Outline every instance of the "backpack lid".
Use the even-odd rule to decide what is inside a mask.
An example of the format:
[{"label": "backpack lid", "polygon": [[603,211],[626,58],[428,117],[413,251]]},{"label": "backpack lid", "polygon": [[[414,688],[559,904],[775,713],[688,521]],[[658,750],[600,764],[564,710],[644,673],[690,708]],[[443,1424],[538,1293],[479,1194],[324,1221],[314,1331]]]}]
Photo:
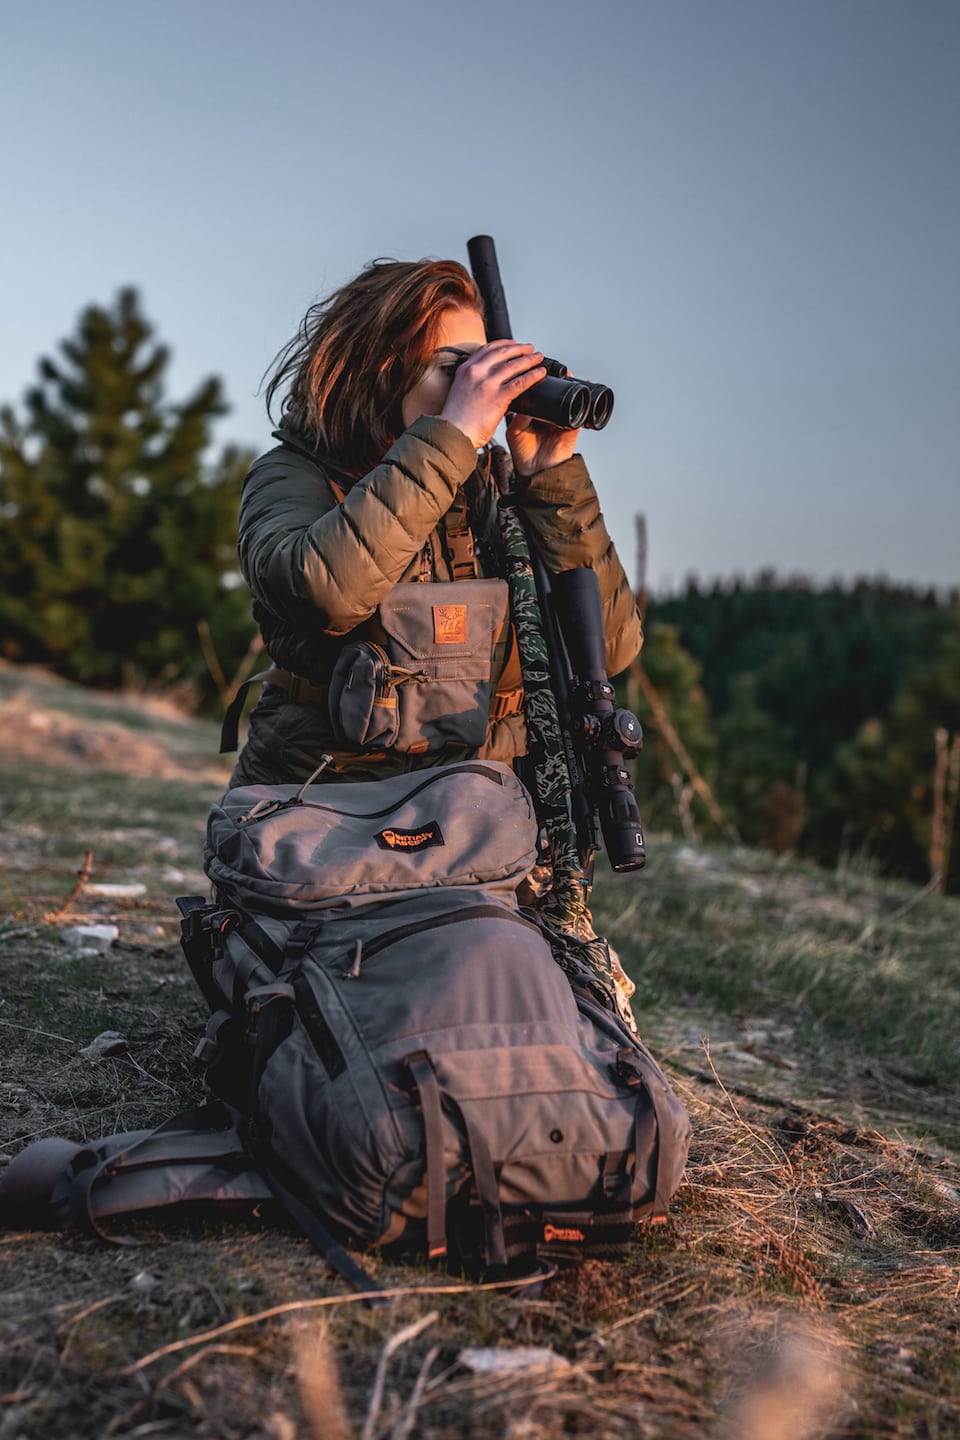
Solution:
[{"label": "backpack lid", "polygon": [[478,760],[395,776],[373,782],[347,782],[305,786],[253,786],[233,788],[210,810],[204,853],[205,868],[222,902],[261,906],[265,910],[313,909],[434,886],[478,887],[509,894],[535,864],[538,827],[530,796],[508,765]]}]

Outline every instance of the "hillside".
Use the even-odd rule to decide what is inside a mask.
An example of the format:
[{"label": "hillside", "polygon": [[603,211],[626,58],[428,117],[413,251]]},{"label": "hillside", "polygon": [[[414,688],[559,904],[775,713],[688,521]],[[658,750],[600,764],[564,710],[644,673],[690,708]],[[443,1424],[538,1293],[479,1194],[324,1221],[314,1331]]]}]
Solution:
[{"label": "hillside", "polygon": [[[960,904],[849,866],[834,873],[749,849],[687,847],[650,836],[648,869],[638,876],[598,876],[595,913],[639,987],[635,1005],[644,1035],[695,1119],[692,1159],[666,1229],[641,1235],[628,1265],[591,1264],[556,1276],[537,1299],[491,1292],[417,1269],[372,1261],[374,1274],[397,1293],[388,1311],[363,1312],[301,1238],[254,1216],[137,1225],[135,1246],[115,1247],[78,1233],[0,1233],[0,1439],[155,1435],[302,1440],[390,1437],[731,1437],[735,1440],[798,1440],[802,1437],[945,1437],[960,1432],[956,1329],[960,1271],[960,1058]],[[0,1065],[0,1164],[41,1134],[82,1138],[156,1123],[198,1098],[189,1058],[204,1017],[179,953],[174,896],[206,888],[198,858],[206,808],[226,781],[211,723],[183,719],[164,705],[80,690],[42,673],[0,666]],[[70,945],[66,932],[83,923],[117,926],[109,949]],[[508,1352],[516,1368],[482,1369],[477,1346]],[[122,1035],[126,1048],[98,1055],[90,1043],[107,1030]],[[524,1346],[547,1351],[535,1369]]]}]

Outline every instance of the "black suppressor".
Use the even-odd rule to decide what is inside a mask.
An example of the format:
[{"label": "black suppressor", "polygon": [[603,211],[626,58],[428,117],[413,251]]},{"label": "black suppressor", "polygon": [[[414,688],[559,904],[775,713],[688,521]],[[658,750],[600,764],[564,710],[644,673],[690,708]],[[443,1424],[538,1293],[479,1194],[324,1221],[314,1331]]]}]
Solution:
[{"label": "black suppressor", "polygon": [[596,806],[608,859],[616,873],[639,869],[646,863],[642,825],[631,776],[624,762],[640,754],[643,741],[641,725],[633,714],[614,705],[614,691],[605,672],[605,649],[600,590],[594,570],[581,567],[549,577],[555,610],[575,680],[570,697],[572,726],[586,756],[592,803]]},{"label": "black suppressor", "polygon": [[[567,368],[558,362],[546,359],[548,374],[546,378],[521,395],[511,408],[518,413],[538,419],[562,429],[601,429],[609,420],[613,412],[614,394],[608,387],[578,380],[569,376]],[[513,338],[493,238],[481,234],[468,240],[467,249],[473,275],[484,304],[486,333],[488,341]]]}]

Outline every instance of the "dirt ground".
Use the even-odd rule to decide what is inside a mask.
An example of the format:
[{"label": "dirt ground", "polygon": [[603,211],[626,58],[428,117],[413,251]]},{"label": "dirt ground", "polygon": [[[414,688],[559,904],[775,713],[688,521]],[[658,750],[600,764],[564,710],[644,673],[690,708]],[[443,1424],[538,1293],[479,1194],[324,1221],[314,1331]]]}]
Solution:
[{"label": "dirt ground", "polygon": [[[77,1231],[0,1230],[0,1439],[164,1435],[258,1440],[491,1437],[727,1437],[731,1440],[960,1436],[960,1182],[957,1089],[890,1056],[812,1044],[803,997],[767,1016],[680,999],[640,1006],[643,1032],[694,1118],[692,1159],[666,1228],[641,1232],[627,1262],[561,1271],[539,1292],[491,1290],[414,1267],[363,1261],[393,1296],[387,1310],[367,1311],[326,1268],[308,1244],[269,1213],[167,1218],[125,1226],[118,1245]],[[204,1015],[179,953],[174,896],[205,890],[199,857],[204,813],[226,778],[209,723],[184,719],[162,705],[82,693],[43,674],[0,668],[0,1165],[40,1135],[85,1138],[154,1124],[200,1097],[190,1058]],[[851,903],[842,885],[731,853],[716,861],[664,842],[650,868],[648,897],[695,893],[729,925],[729,888],[769,885],[780,911]],[[649,957],[667,938],[666,900],[632,911],[619,881],[600,900],[627,966],[638,964],[624,938],[635,925]],[[68,936],[81,923],[117,926],[107,949]]]}]

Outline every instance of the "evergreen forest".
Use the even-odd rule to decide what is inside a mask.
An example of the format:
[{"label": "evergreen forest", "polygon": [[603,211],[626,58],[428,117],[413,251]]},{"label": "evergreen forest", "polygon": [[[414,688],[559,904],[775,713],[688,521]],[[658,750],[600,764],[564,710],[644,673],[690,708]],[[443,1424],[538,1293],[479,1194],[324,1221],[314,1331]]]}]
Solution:
[{"label": "evergreen forest", "polygon": [[[732,833],[779,853],[800,853],[828,865],[853,862],[954,892],[960,887],[960,854],[950,854],[960,772],[960,593],[946,595],[878,580],[821,586],[764,572],[753,580],[718,581],[704,588],[691,582],[682,594],[648,600],[644,664],[697,768],[711,789]],[[652,820],[668,821],[670,809],[689,826],[717,826],[696,792],[684,803],[686,776],[641,695],[638,711],[647,721],[657,759],[657,783],[649,805]]]},{"label": "evergreen forest", "polygon": [[[863,864],[940,889],[960,890],[960,847],[951,847],[960,780],[960,597],[875,580],[819,586],[765,572],[754,578],[688,585],[681,594],[641,597],[647,638],[641,661],[622,681],[622,691],[644,723],[647,749],[636,767],[637,792],[648,826],[703,839],[718,834],[830,864]],[[139,293],[128,287],[109,304],[88,306],[54,358],[43,357],[23,397],[0,408],[0,657],[9,662],[41,664],[70,679],[101,687],[162,691],[195,708],[218,706],[255,645],[245,588],[236,569],[236,521],[240,482],[251,457],[234,446],[213,444],[214,425],[229,411],[220,380],[209,376],[181,400],[168,395],[170,352],[144,313]]]}]

